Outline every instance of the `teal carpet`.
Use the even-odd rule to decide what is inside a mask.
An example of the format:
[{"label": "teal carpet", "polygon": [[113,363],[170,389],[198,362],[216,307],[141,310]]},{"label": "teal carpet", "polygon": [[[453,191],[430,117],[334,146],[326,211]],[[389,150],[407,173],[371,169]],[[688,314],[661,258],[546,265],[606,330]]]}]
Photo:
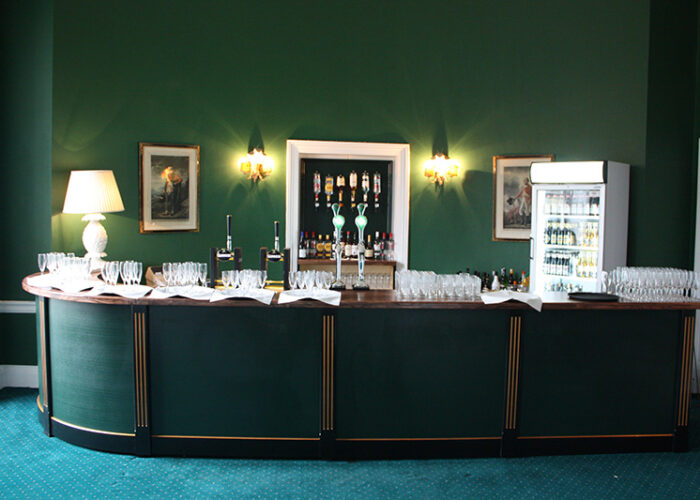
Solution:
[{"label": "teal carpet", "polygon": [[2,389],[0,396],[0,498],[261,498],[345,498],[362,499],[385,498],[527,498],[638,499],[647,498],[700,499],[700,403],[695,399],[691,412],[691,451],[687,453],[661,453],[541,457],[511,459],[417,460],[353,462],[159,458],[141,458],[97,452],[76,447],[43,434],[37,420],[36,391],[23,389]]}]

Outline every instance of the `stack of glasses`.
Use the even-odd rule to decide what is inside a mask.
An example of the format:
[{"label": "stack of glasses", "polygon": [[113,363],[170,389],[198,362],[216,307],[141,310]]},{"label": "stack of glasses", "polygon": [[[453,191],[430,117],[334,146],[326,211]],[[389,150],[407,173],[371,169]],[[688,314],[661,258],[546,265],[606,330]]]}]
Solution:
[{"label": "stack of glasses", "polygon": [[75,253],[52,252],[47,253],[39,253],[37,256],[38,266],[42,275],[47,268],[50,273],[54,273],[61,269],[66,258],[75,258]]},{"label": "stack of glasses", "polygon": [[222,271],[222,282],[225,289],[260,289],[265,287],[267,276],[267,272],[258,270],[249,270],[232,270]]},{"label": "stack of glasses", "polygon": [[102,276],[105,282],[109,285],[116,285],[121,277],[122,282],[126,285],[139,285],[141,280],[143,267],[141,262],[131,261],[112,261],[110,262],[105,262],[102,272]]},{"label": "stack of glasses", "polygon": [[632,302],[691,302],[700,297],[700,272],[671,268],[643,267],[619,267],[609,273],[603,272],[601,276],[602,280],[603,290],[618,295],[621,299]]},{"label": "stack of glasses", "polygon": [[308,271],[294,271],[289,273],[289,284],[291,289],[306,289],[306,290],[314,288],[325,289],[329,289],[334,280],[335,276],[334,273],[323,271],[306,270]]},{"label": "stack of glasses", "polygon": [[395,272],[395,279],[398,296],[402,298],[433,300],[442,300],[446,299],[459,300],[474,300],[478,297],[481,290],[481,278],[467,274],[437,274],[431,271],[422,271],[406,270]]},{"label": "stack of glasses", "polygon": [[162,264],[162,275],[167,287],[174,286],[194,286],[200,282],[202,286],[206,286],[207,276],[207,264],[194,262],[167,262]]}]

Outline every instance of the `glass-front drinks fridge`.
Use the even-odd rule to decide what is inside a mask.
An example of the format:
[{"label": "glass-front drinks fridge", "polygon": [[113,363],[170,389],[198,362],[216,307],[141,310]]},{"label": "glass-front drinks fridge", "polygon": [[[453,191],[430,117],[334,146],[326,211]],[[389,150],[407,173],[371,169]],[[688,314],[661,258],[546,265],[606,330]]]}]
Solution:
[{"label": "glass-front drinks fridge", "polygon": [[554,299],[563,298],[570,292],[602,292],[601,272],[626,265],[627,245],[629,186],[629,165],[610,161],[586,161],[582,162],[536,162],[531,165],[530,178],[532,185],[532,219],[530,249],[530,290],[542,296]]}]

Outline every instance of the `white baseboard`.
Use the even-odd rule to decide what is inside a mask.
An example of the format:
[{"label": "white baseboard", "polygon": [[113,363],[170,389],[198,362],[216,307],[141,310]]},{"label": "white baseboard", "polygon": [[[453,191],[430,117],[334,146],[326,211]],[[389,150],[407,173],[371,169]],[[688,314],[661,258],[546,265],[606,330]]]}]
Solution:
[{"label": "white baseboard", "polygon": [[37,366],[29,365],[0,365],[0,389],[7,387],[38,388],[38,375]]},{"label": "white baseboard", "polygon": [[0,300],[0,313],[10,313],[31,314],[35,314],[35,310],[36,306],[34,301],[10,300]]}]

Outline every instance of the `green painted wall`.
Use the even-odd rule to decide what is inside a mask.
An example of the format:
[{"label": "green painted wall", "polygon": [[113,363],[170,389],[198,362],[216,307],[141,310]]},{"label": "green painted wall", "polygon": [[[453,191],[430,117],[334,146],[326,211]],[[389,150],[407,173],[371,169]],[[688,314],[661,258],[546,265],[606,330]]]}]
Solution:
[{"label": "green painted wall", "polygon": [[[645,169],[649,24],[649,2],[597,1],[583,3],[540,2],[353,2],[349,3],[285,2],[110,2],[57,1],[55,9],[53,243],[56,248],[80,251],[81,217],[59,214],[70,169],[113,168],[126,206],[126,212],[109,215],[106,224],[111,240],[107,249],[111,258],[140,257],[148,264],[167,259],[204,258],[208,246],[223,243],[225,213],[235,213],[234,241],[244,248],[244,265],[253,266],[257,247],[271,244],[271,220],[284,219],[285,145],[287,138],[410,142],[412,149],[410,266],[448,272],[465,267],[489,269],[506,264],[520,269],[527,264],[527,244],[491,242],[492,154],[555,153],[559,159],[608,158],[632,163],[635,177]],[[146,235],[138,234],[138,141],[200,144],[201,148],[201,229],[199,233]],[[262,184],[250,185],[233,166],[259,128],[267,152],[277,160],[278,170]],[[421,177],[421,165],[432,153],[433,147],[447,142],[449,154],[463,161],[464,175],[438,192]],[[687,263],[687,248],[678,249],[680,240],[670,239],[658,259],[668,264]],[[652,201],[647,194],[635,198],[633,210],[638,210]],[[637,252],[639,263],[654,256]]]},{"label": "green painted wall", "polygon": [[[0,190],[0,220],[2,224],[2,237],[0,243],[0,300],[32,300],[31,296],[21,291],[20,282],[23,277],[36,269],[36,253],[50,249],[51,163],[51,105],[52,73],[52,2],[48,0],[11,0],[4,3],[0,20],[0,63],[2,70],[0,81],[0,149],[3,153],[2,158]],[[36,364],[36,355],[33,317],[28,315],[0,314],[0,364]]]}]

